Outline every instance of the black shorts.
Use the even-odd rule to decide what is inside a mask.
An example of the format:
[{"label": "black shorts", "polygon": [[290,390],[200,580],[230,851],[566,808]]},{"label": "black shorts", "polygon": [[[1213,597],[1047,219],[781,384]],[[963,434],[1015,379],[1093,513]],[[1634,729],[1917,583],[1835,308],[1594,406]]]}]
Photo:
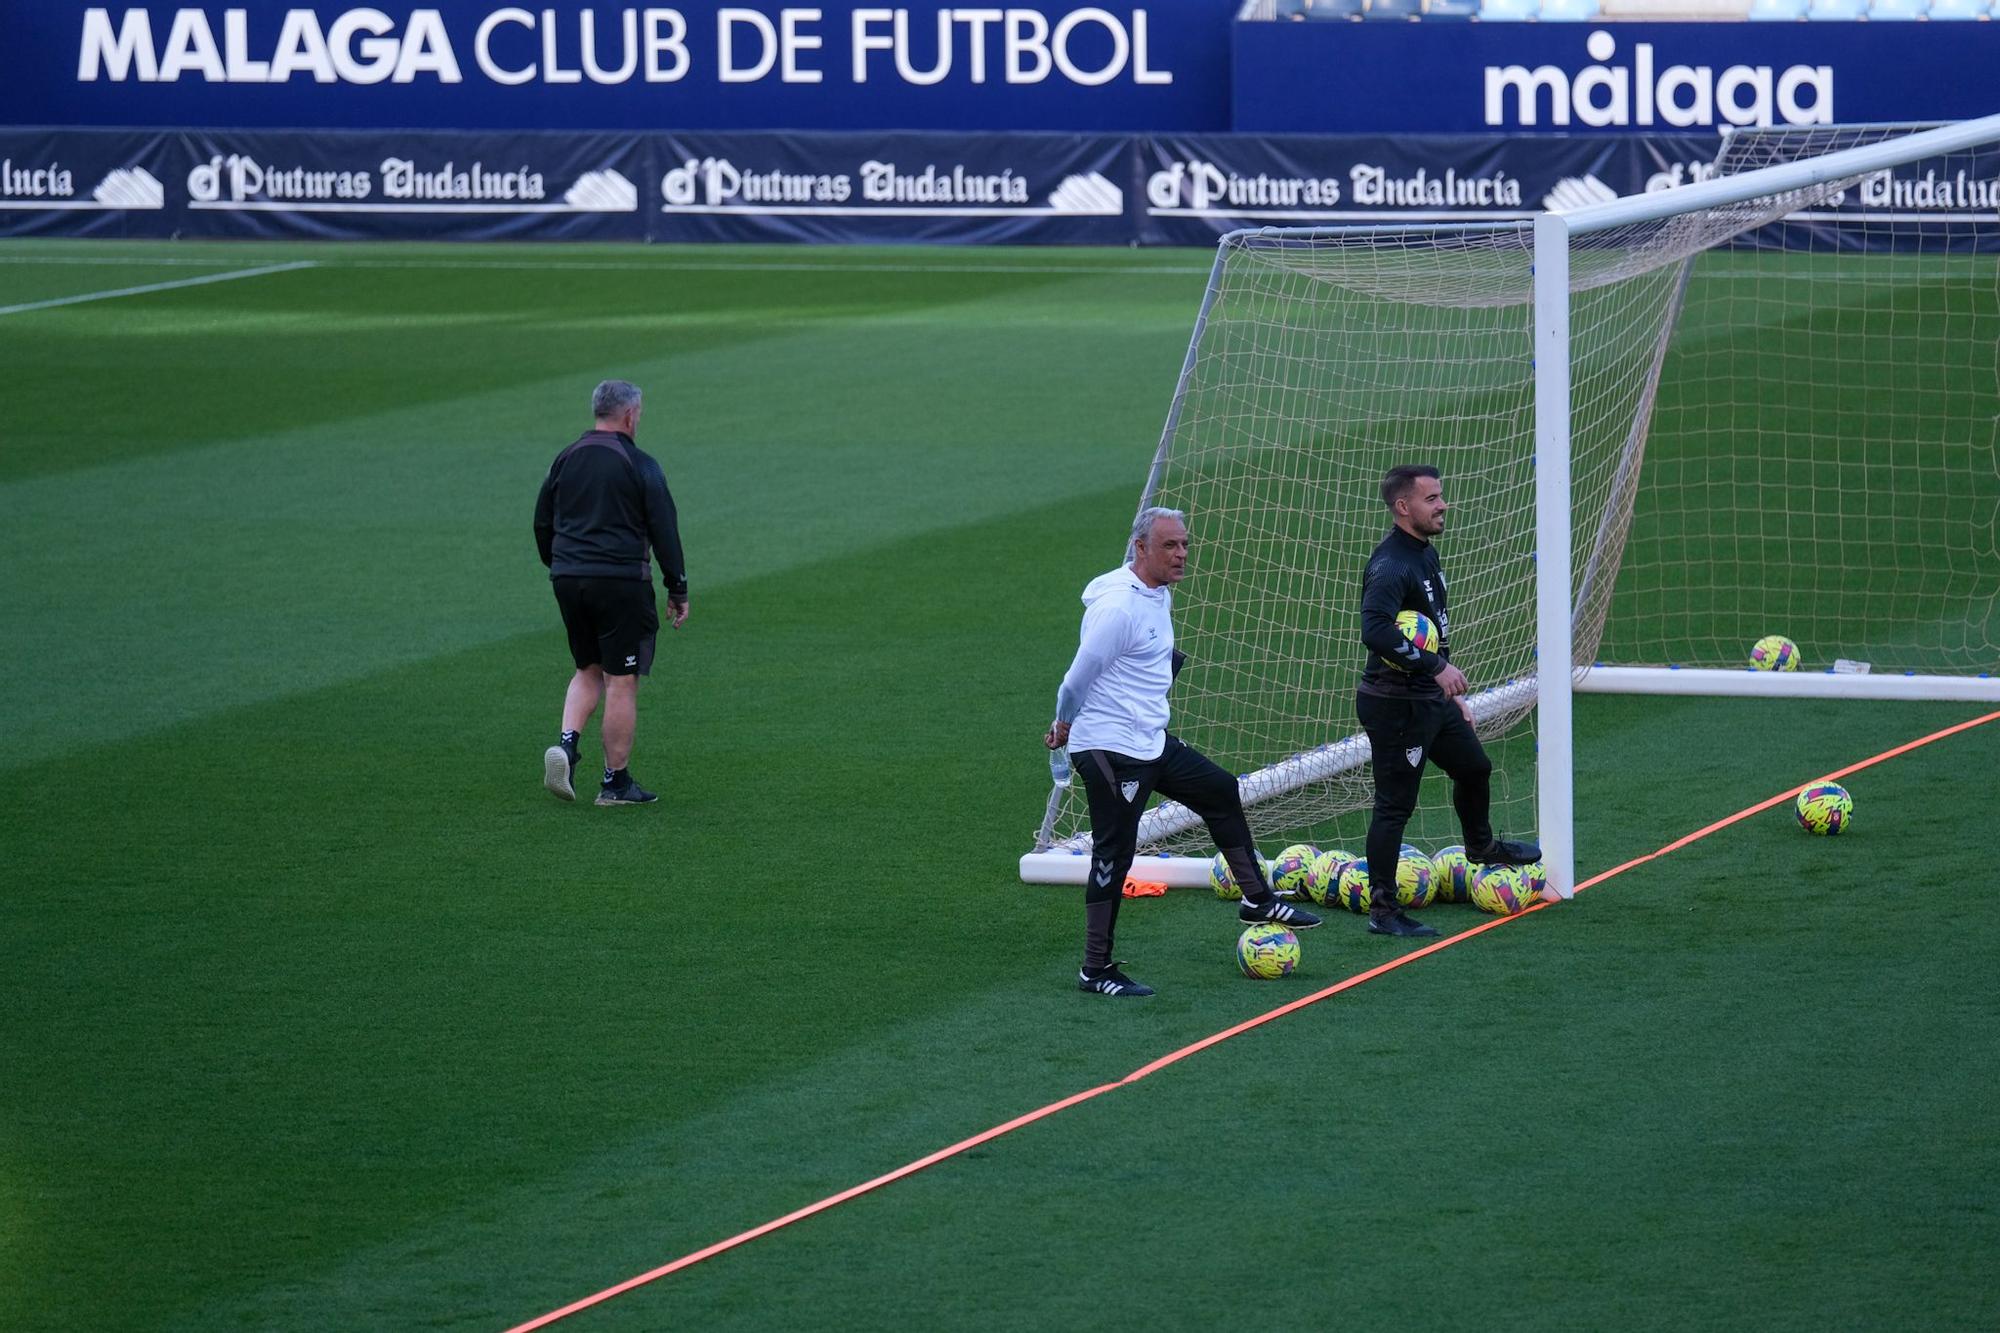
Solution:
[{"label": "black shorts", "polygon": [[598,664],[609,675],[648,675],[653,661],[659,624],[651,581],[645,579],[560,576],[551,580],[575,664],[579,669]]}]

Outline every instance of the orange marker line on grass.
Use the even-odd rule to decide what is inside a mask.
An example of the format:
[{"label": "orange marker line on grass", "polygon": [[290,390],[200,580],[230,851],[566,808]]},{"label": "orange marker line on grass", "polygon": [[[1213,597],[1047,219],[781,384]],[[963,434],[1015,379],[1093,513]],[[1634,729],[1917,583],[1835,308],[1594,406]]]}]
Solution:
[{"label": "orange marker line on grass", "polygon": [[[1500,916],[1397,957],[1162,1056],[1118,1080],[1075,1093],[941,1149],[908,1164],[697,1251],[511,1328],[507,1333],[528,1333],[836,1206],[1081,1103],[1139,1081],[1194,1054],[1490,930],[1496,929],[1551,904],[1537,903],[1515,915]],[[1627,861],[1577,884],[1579,892],[1682,848],[1795,797],[1801,786],[1795,786],[1688,834],[1651,853]],[[1821,781],[1837,779],[1978,726],[2000,720],[1999,710],[1927,735],[1811,780]]]}]

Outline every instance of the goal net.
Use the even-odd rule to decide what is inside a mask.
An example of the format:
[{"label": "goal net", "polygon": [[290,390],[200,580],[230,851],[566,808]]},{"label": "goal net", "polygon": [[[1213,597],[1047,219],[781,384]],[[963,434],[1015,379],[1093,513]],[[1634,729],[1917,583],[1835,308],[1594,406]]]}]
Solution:
[{"label": "goal net", "polygon": [[[1372,796],[1367,743],[1354,718],[1360,576],[1388,524],[1378,481],[1397,462],[1438,465],[1451,509],[1438,544],[1449,583],[1454,660],[1470,677],[1476,726],[1494,758],[1495,826],[1508,833],[1559,823],[1549,870],[1568,848],[1567,798],[1537,797],[1538,757],[1567,771],[1569,689],[1860,691],[2000,699],[2000,289],[2000,117],[1937,131],[1874,128],[1736,133],[1705,183],[1529,222],[1378,229],[1264,229],[1225,236],[1141,503],[1186,509],[1195,543],[1176,600],[1177,642],[1191,657],[1173,692],[1174,730],[1236,772],[1261,844],[1359,845]],[[1052,790],[1024,879],[1078,881],[1089,825],[1080,785]],[[1182,807],[1162,801],[1141,826],[1142,851],[1206,854],[1206,831]],[[1459,840],[1444,778],[1431,774],[1408,836],[1425,847]],[[1746,671],[1750,644],[1770,633],[1794,639],[1804,666],[1786,674]],[[1540,680],[1542,655],[1573,669]],[[1538,487],[1537,457],[1559,461]]]}]

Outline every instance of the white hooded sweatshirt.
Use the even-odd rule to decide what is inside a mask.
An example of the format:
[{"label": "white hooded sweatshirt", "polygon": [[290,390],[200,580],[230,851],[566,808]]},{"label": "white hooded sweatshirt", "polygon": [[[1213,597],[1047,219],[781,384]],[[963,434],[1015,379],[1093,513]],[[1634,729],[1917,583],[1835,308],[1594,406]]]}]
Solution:
[{"label": "white hooded sweatshirt", "polygon": [[1070,753],[1102,748],[1142,760],[1157,758],[1163,751],[1169,712],[1167,695],[1172,682],[1173,629],[1171,622],[1171,587],[1150,588],[1126,565],[1094,578],[1084,589],[1080,647],[1059,691],[1056,717],[1072,723],[1068,744]]}]

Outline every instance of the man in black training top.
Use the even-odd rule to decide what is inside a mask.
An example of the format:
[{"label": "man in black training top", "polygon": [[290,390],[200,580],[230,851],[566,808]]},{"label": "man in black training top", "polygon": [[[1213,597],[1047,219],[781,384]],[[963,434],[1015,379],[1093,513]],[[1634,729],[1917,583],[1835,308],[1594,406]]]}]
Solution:
[{"label": "man in black training top", "polygon": [[[1425,761],[1435,761],[1449,776],[1469,862],[1518,865],[1539,860],[1540,850],[1531,844],[1496,840],[1490,822],[1490,761],[1473,728],[1465,674],[1451,663],[1446,583],[1431,539],[1442,533],[1447,509],[1436,467],[1405,465],[1388,470],[1380,490],[1396,524],[1370,555],[1363,582],[1360,635],[1370,655],[1357,690],[1357,714],[1371,742],[1375,801],[1366,846],[1370,885],[1370,932],[1398,936],[1430,936],[1439,933],[1400,910],[1395,888],[1404,828],[1416,805]],[[1396,628],[1396,615],[1405,610],[1418,612],[1433,621],[1439,634],[1435,652],[1416,647]]]},{"label": "man in black training top", "polygon": [[640,786],[626,770],[636,727],[636,700],[639,678],[650,672],[659,623],[652,589],[648,545],[662,568],[673,625],[677,630],[688,617],[688,589],[674,503],[658,462],[633,444],[643,406],[640,390],[626,381],[608,380],[598,385],[591,401],[596,425],[557,455],[542,486],[533,523],[541,560],[548,567],[576,670],[567,690],[558,743],[545,751],[545,787],[562,800],[573,800],[580,732],[602,699],[605,766],[597,806],[649,804],[658,797]]}]

